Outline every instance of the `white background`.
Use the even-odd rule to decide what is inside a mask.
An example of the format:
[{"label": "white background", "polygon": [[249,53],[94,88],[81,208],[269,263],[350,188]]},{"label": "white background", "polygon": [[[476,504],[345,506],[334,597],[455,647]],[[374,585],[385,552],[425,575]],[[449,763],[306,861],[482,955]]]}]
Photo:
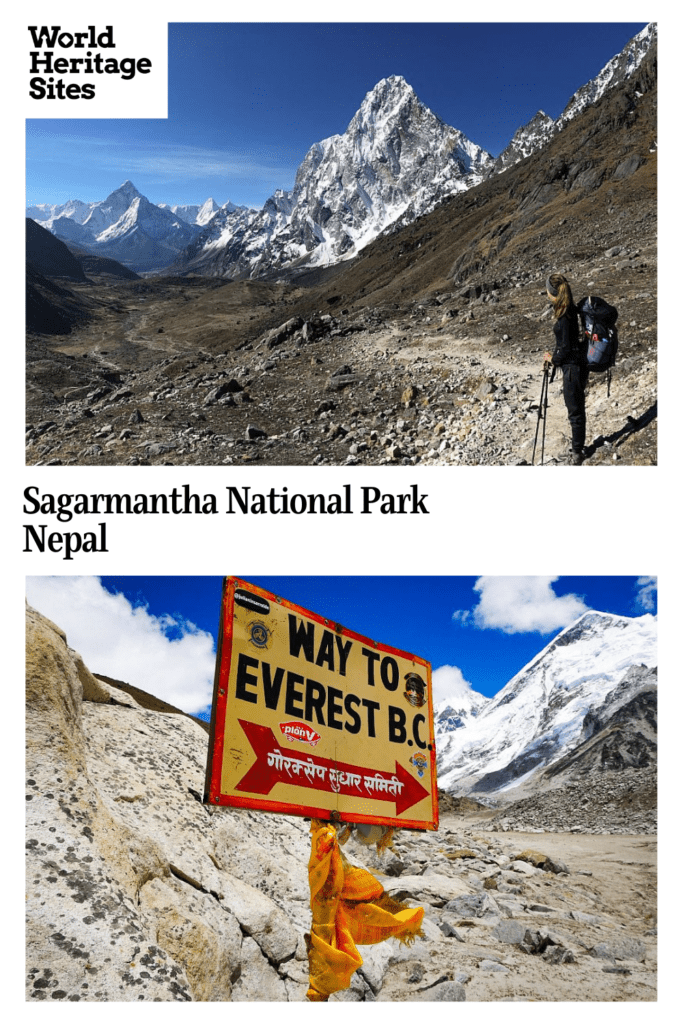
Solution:
[{"label": "white background", "polygon": [[[29,8],[24,16],[24,74],[18,77],[17,99],[21,98],[24,104],[24,116],[31,118],[167,118],[168,67],[167,23],[118,18],[115,11],[99,15],[93,5],[68,5],[68,15],[61,16],[62,6],[52,5],[43,12],[44,4]],[[112,26],[111,39],[115,45],[92,48],[86,43],[85,48],[61,46],[55,48],[53,60],[79,58],[86,59],[89,51],[93,61],[99,53],[105,66],[107,59],[115,58],[119,63],[124,59],[147,59],[152,63],[147,71],[137,72],[128,80],[117,74],[53,73],[45,70],[45,41],[39,48],[34,45],[32,36],[26,29],[26,25],[37,26],[38,34],[41,26],[61,26],[58,36],[86,32],[91,24],[96,26],[95,38],[102,36],[108,25]],[[50,78],[63,80],[65,85],[95,85],[95,95],[89,99],[32,99],[30,83],[34,77],[43,78],[46,88]],[[38,70],[31,75],[32,60],[31,53],[40,50]],[[83,13],[71,13],[73,7],[83,8]]]},{"label": "white background", "polygon": [[[295,20],[465,20],[469,11],[444,4],[346,3],[341,10],[299,2],[284,7],[252,2],[248,11],[231,4],[159,5],[165,20],[138,4],[120,2],[100,13],[91,4],[32,4],[29,14],[13,12],[4,39],[3,89],[6,143],[3,160],[4,217],[11,230],[3,248],[4,333],[2,394],[4,587],[3,604],[9,659],[5,659],[9,741],[4,749],[6,793],[17,819],[6,847],[16,856],[23,822],[14,782],[21,772],[24,576],[43,574],[281,574],[409,574],[460,575],[609,574],[658,575],[660,586],[661,709],[660,832],[664,926],[673,895],[680,891],[667,852],[673,839],[670,799],[680,808],[673,758],[680,686],[681,582],[681,367],[679,222],[680,116],[673,113],[679,97],[680,16],[658,17],[653,5],[578,3],[557,12],[562,20],[659,21],[660,115],[660,398],[658,467],[564,467],[533,474],[522,468],[380,467],[273,469],[267,467],[147,468],[25,467],[23,382],[24,208],[24,91],[28,78],[29,24],[114,25],[115,37],[141,40],[112,52],[120,56],[149,56],[157,30],[165,45],[166,21]],[[343,484],[379,486],[383,491],[406,491],[414,482],[428,497],[429,516],[227,516],[109,516],[109,555],[81,555],[68,564],[57,555],[22,555],[24,522],[43,523],[44,517],[23,515],[23,489],[31,484],[51,492],[163,492],[186,483],[197,493],[215,493],[222,508],[226,485],[322,492],[340,490]],[[657,1005],[580,1006],[581,1015],[661,1014],[674,988],[672,933],[663,926],[660,947],[660,999]],[[555,20],[549,4],[488,5],[485,20]],[[18,896],[11,908],[11,933],[21,936],[20,861],[4,874]],[[9,968],[11,1002],[23,1005],[21,938],[14,938],[16,965]],[[501,1006],[458,1007],[458,1014],[499,1015]],[[419,1013],[419,1004],[405,1004],[392,1012]],[[202,1012],[224,1016],[228,1008],[208,1005]],[[429,1014],[453,1014],[453,1008],[430,1006]],[[278,1006],[278,1017],[307,1009]],[[75,521],[90,530],[100,516]],[[74,1012],[72,1007],[56,1006],[49,1013]],[[97,1012],[118,1013],[120,1008],[100,1006]],[[480,10],[472,10],[472,19],[484,20]],[[123,95],[131,83],[118,83]],[[160,1009],[144,1006],[145,1015]]]}]

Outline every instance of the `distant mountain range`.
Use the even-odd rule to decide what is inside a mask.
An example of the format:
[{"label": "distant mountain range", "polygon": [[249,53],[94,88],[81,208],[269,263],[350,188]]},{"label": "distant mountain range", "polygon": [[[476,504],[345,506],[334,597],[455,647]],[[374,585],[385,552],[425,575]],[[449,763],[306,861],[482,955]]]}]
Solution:
[{"label": "distant mountain range", "polygon": [[[64,204],[41,204],[28,207],[25,214],[50,231],[58,221],[61,230],[67,234],[70,227],[61,221],[68,220],[83,227],[82,238],[97,239],[100,234],[113,226],[129,212],[131,206],[140,200],[148,201],[138,191],[132,182],[128,180],[101,202],[85,203],[79,200],[71,200]],[[159,223],[173,224],[176,218],[187,225],[201,228],[221,208],[210,198],[202,205],[177,205],[159,204],[157,208],[165,212]],[[76,237],[79,228],[72,227]],[[169,212],[174,219],[166,217]]]},{"label": "distant mountain range", "polygon": [[[434,710],[440,787],[454,794],[484,794],[506,792],[509,796],[543,776],[545,780],[583,761],[595,766],[638,766],[649,761],[648,747],[656,748],[656,677],[657,653],[656,621],[650,614],[634,619],[590,611],[560,633],[491,700],[474,692],[457,702],[457,710],[444,701]],[[630,719],[645,720],[653,701],[655,720],[654,740],[649,726],[639,727],[624,741]]]},{"label": "distant mountain range", "polygon": [[[163,270],[188,246],[220,208],[210,197],[203,205],[183,206],[154,205],[128,180],[100,202],[84,203],[76,199],[61,205],[40,205],[27,208],[27,216],[62,240],[96,256],[111,258],[136,271],[149,273]],[[233,204],[227,203],[225,209],[238,210]]]},{"label": "distant mountain range", "polygon": [[226,278],[286,277],[304,268],[328,266],[353,257],[381,233],[406,224],[430,212],[446,198],[469,189],[543,148],[567,123],[610,90],[632,76],[656,42],[657,30],[653,23],[636,36],[592,80],[575,93],[556,122],[541,110],[517,132],[497,160],[430,112],[401,75],[383,79],[367,95],[345,132],[312,145],[299,168],[292,191],[277,190],[260,211],[227,203],[219,209],[211,198],[200,206],[153,206],[129,180],[98,204],[73,200],[60,206],[40,205],[27,208],[27,215],[59,237],[94,254],[114,258],[137,272],[195,273]]}]

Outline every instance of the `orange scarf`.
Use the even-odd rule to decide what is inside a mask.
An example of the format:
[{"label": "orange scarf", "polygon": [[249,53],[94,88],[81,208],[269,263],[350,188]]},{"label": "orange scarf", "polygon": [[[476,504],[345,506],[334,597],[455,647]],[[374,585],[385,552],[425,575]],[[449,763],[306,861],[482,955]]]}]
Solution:
[{"label": "orange scarf", "polygon": [[349,987],[351,976],[363,963],[355,945],[373,944],[392,937],[409,944],[419,934],[424,913],[423,907],[409,908],[387,895],[382,886],[368,871],[350,865],[339,848],[336,831],[328,822],[313,819],[311,824],[312,850],[309,865],[312,919],[311,934],[306,936],[309,960],[309,988],[306,997],[311,1001],[326,1001],[332,993]]}]

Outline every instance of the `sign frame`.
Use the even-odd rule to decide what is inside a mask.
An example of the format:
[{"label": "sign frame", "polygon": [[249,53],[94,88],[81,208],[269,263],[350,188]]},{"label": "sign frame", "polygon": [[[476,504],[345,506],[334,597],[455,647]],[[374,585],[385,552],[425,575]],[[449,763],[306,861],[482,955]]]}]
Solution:
[{"label": "sign frame", "polygon": [[[224,577],[223,583],[205,783],[204,802],[212,806],[230,806],[334,821],[355,822],[430,831],[438,830],[438,798],[430,663],[420,657],[374,640],[238,577]],[[359,643],[372,658],[408,661],[426,676],[426,700],[422,698],[426,714],[419,715],[421,733],[412,726],[415,736],[429,737],[420,747],[419,781],[396,757],[395,770],[355,767],[344,763],[344,753],[332,760],[310,754],[305,758],[308,778],[296,783],[282,778],[270,783],[262,760],[267,755],[267,765],[283,763],[287,750],[279,744],[275,731],[250,719],[250,704],[244,704],[244,686],[240,702],[235,697],[235,676],[237,660],[245,657],[234,634],[236,590],[240,607],[250,606],[257,615],[260,606],[275,605],[335,636],[337,645]],[[316,790],[330,791],[326,785],[318,781],[311,767],[315,761],[321,778],[334,774],[335,784],[359,777],[347,774],[343,770],[375,772],[374,778],[362,779],[366,785],[379,779],[378,787],[384,794],[374,802],[394,800],[394,813],[375,813],[321,806],[313,802]],[[227,736],[236,726],[240,728],[255,759],[241,777],[242,783],[248,775],[255,780],[256,792],[237,793],[234,786],[223,787]],[[301,801],[272,797],[270,789],[276,788],[281,780],[287,789],[302,788]],[[307,724],[301,721],[299,732],[316,734],[317,723]],[[420,817],[404,813],[416,804],[424,805]],[[297,728],[299,721],[279,724],[285,739],[287,727]],[[290,764],[304,761],[292,753]],[[358,794],[341,793],[350,799]],[[423,810],[429,798],[429,813]],[[405,810],[398,810],[405,803]]]}]

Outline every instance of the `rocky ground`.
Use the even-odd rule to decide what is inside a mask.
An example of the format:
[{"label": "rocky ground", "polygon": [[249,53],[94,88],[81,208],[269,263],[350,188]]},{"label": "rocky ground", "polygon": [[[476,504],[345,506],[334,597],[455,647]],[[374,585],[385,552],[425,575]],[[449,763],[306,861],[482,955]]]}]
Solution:
[{"label": "rocky ground", "polygon": [[[301,818],[205,805],[202,800],[208,734],[196,720],[146,701],[142,693],[93,676],[56,626],[29,609],[27,621],[27,800],[26,933],[27,1000],[32,1001],[304,1001],[309,977],[304,936],[310,925],[307,865],[310,852],[309,823]],[[424,936],[408,947],[392,941],[360,948],[364,962],[348,990],[331,997],[336,1001],[653,1001],[657,998],[656,835],[642,833],[637,813],[631,831],[609,789],[570,794],[583,809],[573,823],[552,820],[530,807],[506,809],[507,819],[468,800],[448,804],[436,832],[397,831],[393,849],[381,856],[352,837],[344,848],[350,860],[372,870],[392,896],[425,907]]]},{"label": "rocky ground", "polygon": [[[425,940],[409,948],[397,948],[391,957],[379,946],[374,956],[388,958],[380,989],[369,991],[362,971],[345,998],[373,998],[380,1000],[477,1001],[623,1001],[656,999],[656,839],[628,835],[616,836],[515,829],[503,836],[490,834],[486,812],[479,816],[443,815],[438,834],[399,833],[394,846],[400,858],[384,855],[384,871],[401,871],[395,882],[382,879],[390,893],[426,907]],[[382,867],[374,860],[379,878]]]},{"label": "rocky ground", "polygon": [[[275,286],[222,285],[215,281],[105,285],[106,305],[88,324],[62,338],[29,338],[27,462],[36,465],[244,465],[532,465],[554,466],[565,463],[570,437],[559,374],[550,386],[545,433],[539,416],[543,353],[552,341],[552,318],[541,273],[519,271],[498,282],[433,294],[414,302],[281,317],[303,305],[302,293]],[[656,297],[652,285],[656,270],[654,245],[641,247],[613,247],[566,269],[579,297],[592,291],[607,295],[620,309],[620,351],[609,394],[605,377],[593,374],[587,396],[589,465],[653,465],[657,462]],[[93,302],[92,287],[72,285]]]}]

